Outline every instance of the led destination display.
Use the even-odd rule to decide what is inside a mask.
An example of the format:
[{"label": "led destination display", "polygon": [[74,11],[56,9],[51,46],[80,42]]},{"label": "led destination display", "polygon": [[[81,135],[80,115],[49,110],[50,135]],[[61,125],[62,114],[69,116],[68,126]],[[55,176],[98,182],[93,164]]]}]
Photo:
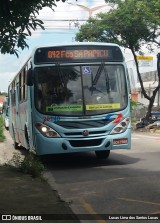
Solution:
[{"label": "led destination display", "polygon": [[110,51],[106,50],[50,50],[52,51],[48,51],[48,58],[54,58],[54,59],[58,58],[62,59],[60,58],[76,59],[79,59],[84,58],[82,59],[93,58],[105,58],[109,57],[109,55]]},{"label": "led destination display", "polygon": [[39,48],[36,50],[34,59],[35,64],[45,63],[68,62],[73,62],[100,61],[104,62],[107,61],[123,61],[123,57],[122,53],[118,47],[116,46],[97,46],[91,45],[87,46],[83,45],[74,45],[76,46],[52,47],[47,47]]}]

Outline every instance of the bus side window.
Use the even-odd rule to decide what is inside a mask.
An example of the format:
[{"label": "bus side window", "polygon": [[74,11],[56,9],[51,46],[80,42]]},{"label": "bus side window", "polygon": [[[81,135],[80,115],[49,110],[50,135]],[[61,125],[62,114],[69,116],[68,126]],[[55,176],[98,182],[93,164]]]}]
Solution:
[{"label": "bus side window", "polygon": [[23,83],[22,71],[19,75],[19,101],[21,102],[23,100],[22,93],[22,81]]},{"label": "bus side window", "polygon": [[16,101],[16,94],[15,81],[14,81],[12,85],[11,92],[11,100],[13,107],[15,105]]},{"label": "bus side window", "polygon": [[23,96],[25,101],[27,98],[27,67],[25,67],[24,72],[24,80],[23,78],[24,82],[23,85],[24,83],[23,91]]}]

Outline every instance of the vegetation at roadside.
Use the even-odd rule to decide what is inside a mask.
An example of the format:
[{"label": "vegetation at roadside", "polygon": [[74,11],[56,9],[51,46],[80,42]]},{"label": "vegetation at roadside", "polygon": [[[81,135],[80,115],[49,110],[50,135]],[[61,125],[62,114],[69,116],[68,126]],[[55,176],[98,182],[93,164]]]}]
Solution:
[{"label": "vegetation at roadside", "polygon": [[44,166],[40,160],[39,158],[32,154],[28,154],[21,163],[20,165],[20,169],[22,172],[27,173],[31,175],[35,178],[36,177],[41,177],[42,173],[44,170]]},{"label": "vegetation at roadside", "polygon": [[136,102],[131,99],[130,100],[130,109],[132,113],[133,108],[136,107],[137,107],[137,102]]},{"label": "vegetation at roadside", "polygon": [[3,120],[2,116],[0,116],[0,142],[3,142],[5,138],[4,133]]},{"label": "vegetation at roadside", "polygon": [[[19,171],[24,173],[29,174],[34,178],[41,177],[43,172],[45,168],[43,164],[38,157],[37,158],[34,154],[30,153],[26,155],[25,155],[24,159],[20,154],[15,153],[12,158],[7,165],[17,168]],[[5,138],[4,133],[4,129],[3,120],[2,116],[0,116],[0,142],[3,142]]]},{"label": "vegetation at roadside", "polygon": [[8,94],[9,93],[3,92],[0,91],[0,96],[7,96]]},{"label": "vegetation at roadside", "polygon": [[[132,114],[133,109],[138,106],[137,102],[136,102],[131,99],[130,100],[130,110]],[[137,123],[136,117],[132,118],[131,119],[131,126],[132,128],[135,127],[136,121]]]},{"label": "vegetation at roadside", "polygon": [[34,154],[30,153],[26,155],[25,155],[24,159],[20,154],[15,153],[13,156],[13,157],[9,163],[10,166],[13,166],[17,168],[20,172],[31,175],[34,178],[41,177],[43,172],[45,168],[43,164],[38,157],[37,158]]}]

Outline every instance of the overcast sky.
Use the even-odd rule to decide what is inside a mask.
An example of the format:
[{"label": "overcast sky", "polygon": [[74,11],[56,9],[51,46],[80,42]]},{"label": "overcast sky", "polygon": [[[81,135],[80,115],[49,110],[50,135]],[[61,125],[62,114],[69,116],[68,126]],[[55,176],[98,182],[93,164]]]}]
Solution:
[{"label": "overcast sky", "polygon": [[[68,43],[74,41],[75,35],[78,30],[77,25],[83,24],[83,20],[87,20],[88,16],[89,16],[89,10],[83,8],[76,5],[79,4],[88,8],[93,8],[97,6],[105,6],[98,10],[91,12],[93,15],[101,11],[106,12],[112,7],[106,5],[104,0],[70,0],[64,3],[60,2],[57,2],[57,7],[54,8],[54,13],[51,9],[45,8],[41,11],[39,17],[43,20],[45,24],[46,30],[44,31],[40,29],[33,33],[32,37],[28,37],[27,44],[29,45],[29,49],[25,49],[24,51],[20,51],[19,58],[13,55],[4,54],[6,55],[0,54],[0,91],[4,91],[7,92],[9,82],[20,68],[20,67],[25,61],[29,56],[31,54],[32,50],[35,46],[48,45],[53,45],[56,43]],[[126,60],[129,61],[128,65],[134,68],[131,54],[129,50],[125,50]],[[146,68],[141,68],[145,71],[154,70],[157,68],[155,66],[156,64],[154,60],[153,66]]]}]

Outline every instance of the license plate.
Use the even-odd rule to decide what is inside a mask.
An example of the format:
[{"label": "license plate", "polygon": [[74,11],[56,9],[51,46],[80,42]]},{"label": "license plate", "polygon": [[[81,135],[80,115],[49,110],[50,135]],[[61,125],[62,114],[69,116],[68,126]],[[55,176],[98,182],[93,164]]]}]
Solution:
[{"label": "license plate", "polygon": [[128,144],[128,138],[123,138],[121,139],[114,139],[113,141],[113,145],[127,144]]}]

